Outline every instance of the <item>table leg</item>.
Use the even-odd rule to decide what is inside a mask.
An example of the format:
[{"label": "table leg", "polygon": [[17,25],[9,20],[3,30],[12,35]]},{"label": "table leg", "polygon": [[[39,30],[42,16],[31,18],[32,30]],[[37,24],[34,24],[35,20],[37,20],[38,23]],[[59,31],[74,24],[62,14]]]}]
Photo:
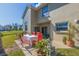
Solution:
[{"label": "table leg", "polygon": [[30,40],[29,39],[30,43],[30,47],[32,47],[32,41]]}]

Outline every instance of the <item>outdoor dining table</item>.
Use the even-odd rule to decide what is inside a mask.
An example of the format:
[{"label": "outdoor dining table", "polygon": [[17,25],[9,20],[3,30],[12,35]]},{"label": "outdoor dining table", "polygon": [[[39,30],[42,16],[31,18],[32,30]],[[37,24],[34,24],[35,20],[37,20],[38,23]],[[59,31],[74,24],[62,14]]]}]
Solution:
[{"label": "outdoor dining table", "polygon": [[25,35],[23,36],[27,39],[24,40],[28,40],[30,43],[30,47],[32,47],[32,40],[36,40],[37,38],[37,36],[35,35]]}]

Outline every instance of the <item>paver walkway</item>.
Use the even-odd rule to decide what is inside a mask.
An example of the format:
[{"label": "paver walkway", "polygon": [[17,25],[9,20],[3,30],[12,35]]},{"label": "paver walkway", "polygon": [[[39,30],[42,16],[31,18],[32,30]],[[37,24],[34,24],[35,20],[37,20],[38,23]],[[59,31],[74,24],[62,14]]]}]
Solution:
[{"label": "paver walkway", "polygon": [[3,50],[2,40],[0,36],[0,56],[6,56],[7,54],[6,55],[4,48]]},{"label": "paver walkway", "polygon": [[21,45],[21,41],[19,40],[15,40],[16,43],[21,49],[25,55],[26,56],[36,56],[37,54],[36,53],[36,49],[34,48],[28,48],[30,49],[25,48]]}]

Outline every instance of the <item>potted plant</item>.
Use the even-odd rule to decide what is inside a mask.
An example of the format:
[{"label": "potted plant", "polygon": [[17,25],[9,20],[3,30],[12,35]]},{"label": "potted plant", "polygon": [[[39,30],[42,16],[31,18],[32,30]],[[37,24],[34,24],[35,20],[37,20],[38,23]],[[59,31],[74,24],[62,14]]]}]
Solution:
[{"label": "potted plant", "polygon": [[71,22],[69,25],[70,28],[69,31],[68,35],[69,33],[68,37],[69,35],[69,39],[66,40],[66,45],[68,45],[70,47],[74,47],[74,43],[73,39],[74,35],[74,26],[72,26]]},{"label": "potted plant", "polygon": [[74,42],[72,36],[71,32],[70,34],[69,32],[69,39],[66,40],[66,45],[68,45],[70,47],[74,47]]},{"label": "potted plant", "polygon": [[67,37],[65,35],[63,38],[63,43],[66,44]]},{"label": "potted plant", "polygon": [[44,56],[48,55],[48,51],[49,53],[47,46],[48,42],[45,40],[41,40],[43,41],[39,41],[36,46],[38,48],[37,52],[38,56]]}]

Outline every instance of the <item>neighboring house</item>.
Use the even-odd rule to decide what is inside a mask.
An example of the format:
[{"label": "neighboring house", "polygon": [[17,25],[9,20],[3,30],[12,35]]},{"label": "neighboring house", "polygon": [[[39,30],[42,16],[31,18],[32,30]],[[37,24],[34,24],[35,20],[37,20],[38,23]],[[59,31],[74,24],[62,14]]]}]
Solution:
[{"label": "neighboring house", "polygon": [[11,25],[5,25],[4,27],[5,31],[10,31],[12,27]]},{"label": "neighboring house", "polygon": [[15,23],[11,25],[11,30],[22,30],[23,29],[22,26],[24,26],[16,23]]},{"label": "neighboring house", "polygon": [[4,31],[5,30],[3,26],[1,24],[0,26],[0,31]]},{"label": "neighboring house", "polygon": [[23,30],[23,25],[18,25],[18,30]]},{"label": "neighboring house", "polygon": [[49,35],[50,39],[60,39],[58,40],[62,39],[63,35],[64,34],[57,34],[59,33],[67,31],[69,27],[68,24],[69,21],[73,23],[75,23],[75,20],[79,20],[79,4],[75,3],[77,4],[73,3],[69,3],[71,4],[65,3],[51,3],[45,4],[47,3],[42,3],[37,6],[35,8],[33,4],[33,7],[32,5],[28,7],[25,11],[23,17],[25,23],[26,21],[27,26],[25,27],[27,27],[27,31],[30,32],[34,32],[35,31],[44,33],[42,34],[45,35]]}]

